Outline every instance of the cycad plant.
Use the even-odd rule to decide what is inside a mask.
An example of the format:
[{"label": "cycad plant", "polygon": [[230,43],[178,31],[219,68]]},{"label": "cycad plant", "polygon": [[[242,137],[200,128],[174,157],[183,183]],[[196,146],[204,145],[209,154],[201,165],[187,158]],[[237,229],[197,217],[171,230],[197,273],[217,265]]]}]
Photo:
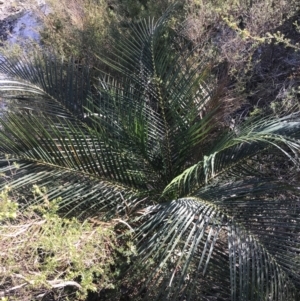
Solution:
[{"label": "cycad plant", "polygon": [[59,200],[61,213],[82,218],[93,215],[106,220],[116,217],[131,227],[138,249],[138,257],[134,259],[133,273],[141,266],[148,276],[138,279],[145,285],[139,297],[154,300],[299,300],[300,276],[300,226],[297,178],[299,163],[300,116],[298,112],[280,116],[257,117],[246,121],[233,131],[224,128],[219,121],[223,105],[218,90],[193,50],[178,53],[178,47],[174,44],[167,14],[157,21],[146,20],[131,26],[126,33],[111,44],[110,58],[98,57],[111,73],[99,71],[97,78],[91,78],[88,69],[78,65],[71,60],[67,63],[51,54],[19,58],[1,57],[0,71],[7,76],[0,81],[0,87],[7,106],[1,113],[0,143],[1,171],[4,175],[12,174],[11,188],[26,197],[19,200],[24,207],[30,202],[31,185],[47,186],[47,198]]}]

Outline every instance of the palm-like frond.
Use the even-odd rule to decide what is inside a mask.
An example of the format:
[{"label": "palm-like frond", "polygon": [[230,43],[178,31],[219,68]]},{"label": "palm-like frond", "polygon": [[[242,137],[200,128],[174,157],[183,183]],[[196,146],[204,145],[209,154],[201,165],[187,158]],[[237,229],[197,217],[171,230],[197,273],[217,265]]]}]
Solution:
[{"label": "palm-like frond", "polygon": [[[298,158],[300,144],[299,143],[299,133],[300,125],[298,112],[281,118],[269,117],[265,119],[258,120],[251,120],[242,127],[238,134],[234,133],[225,134],[223,138],[216,145],[211,151],[209,155],[205,156],[203,160],[198,162],[184,171],[184,172],[172,180],[172,182],[166,187],[165,192],[176,191],[180,195],[192,194],[210,181],[224,173],[225,173],[238,166],[248,158],[254,157],[262,151],[269,147],[277,148],[285,154],[289,160],[293,162],[298,166],[299,163]],[[249,170],[249,175],[254,170]]]},{"label": "palm-like frond", "polygon": [[[91,89],[88,68],[82,68],[78,66],[71,60],[67,62],[63,60],[58,60],[54,55],[48,54],[41,54],[32,56],[32,58],[24,57],[13,58],[1,57],[0,62],[0,72],[6,75],[9,78],[1,81],[1,91],[16,91],[18,95],[13,95],[12,99],[19,99],[23,100],[17,103],[22,108],[27,108],[31,110],[36,110],[50,114],[66,116],[75,116],[81,119],[84,113],[83,109],[85,105],[85,100]],[[25,94],[34,93],[29,97]]]},{"label": "palm-like frond", "polygon": [[[24,74],[25,80],[2,80],[1,89],[5,91],[13,91],[13,102],[8,110],[2,113],[1,128],[0,150],[2,155],[9,154],[11,162],[22,163],[11,185],[21,189],[24,185],[41,184],[41,185],[50,184],[49,195],[54,196],[64,196],[62,207],[66,207],[67,211],[76,210],[81,213],[81,209],[110,208],[114,214],[117,209],[123,207],[125,198],[131,204],[130,199],[138,193],[133,190],[137,186],[142,189],[145,185],[140,172],[130,173],[130,170],[135,171],[135,161],[129,161],[127,157],[131,155],[130,151],[113,148],[105,141],[105,137],[86,123],[83,103],[87,101],[88,91],[75,94],[79,88],[76,84],[76,74],[72,75],[76,71],[68,65],[56,65],[51,72],[46,66],[56,64],[51,57],[44,57],[43,65],[36,66],[38,61],[26,61],[23,66],[29,72]],[[22,63],[13,66],[9,60],[4,60],[1,67],[4,72],[9,67],[11,76],[24,75],[18,71]],[[34,73],[40,68],[45,68],[38,79],[34,78]],[[81,87],[89,85],[89,78],[87,77]],[[69,94],[67,99],[64,93]],[[122,171],[117,174],[116,170]]]},{"label": "palm-like frond", "polygon": [[[142,21],[130,28],[130,40],[126,34],[111,44],[115,60],[98,56],[112,73],[99,72],[98,82],[92,88],[88,70],[71,62],[60,61],[52,55],[16,60],[8,58],[1,58],[0,71],[8,75],[8,79],[0,81],[0,88],[7,100],[8,110],[2,112],[0,120],[0,172],[14,175],[10,185],[16,190],[26,194],[25,188],[37,184],[48,188],[48,199],[60,199],[61,210],[77,215],[94,214],[111,216],[125,212],[129,218],[135,213],[147,212],[146,216],[135,218],[139,226],[136,235],[140,252],[140,260],[150,271],[147,295],[149,299],[188,300],[212,300],[216,296],[221,300],[295,300],[300,284],[299,266],[300,242],[298,188],[272,176],[257,159],[268,160],[267,152],[276,155],[278,151],[299,169],[299,112],[280,118],[269,117],[248,121],[235,132],[222,131],[215,122],[220,106],[214,93],[205,82],[208,78],[208,68],[203,67],[191,52],[177,53],[172,46],[172,30],[167,30],[169,10],[161,19]],[[217,143],[209,150],[210,134],[220,133]],[[203,114],[205,105],[211,111]]]},{"label": "palm-like frond", "polygon": [[[233,190],[233,197],[213,198],[206,200],[199,197],[180,199],[151,210],[157,213],[150,217],[140,230],[140,252],[143,262],[148,262],[148,269],[153,271],[147,287],[149,300],[198,300],[196,296],[202,295],[198,299],[213,300],[214,296],[221,300],[296,300],[299,292],[300,278],[299,272],[300,264],[298,259],[300,250],[299,231],[299,205],[297,200],[284,199],[280,196],[273,196],[271,200],[262,194],[270,191],[270,180],[265,183],[248,183],[236,185],[245,195]],[[273,193],[284,192],[282,185],[276,187],[274,182]],[[250,188],[252,193],[245,194],[245,187]],[[214,187],[214,190],[221,192],[222,188]]]}]

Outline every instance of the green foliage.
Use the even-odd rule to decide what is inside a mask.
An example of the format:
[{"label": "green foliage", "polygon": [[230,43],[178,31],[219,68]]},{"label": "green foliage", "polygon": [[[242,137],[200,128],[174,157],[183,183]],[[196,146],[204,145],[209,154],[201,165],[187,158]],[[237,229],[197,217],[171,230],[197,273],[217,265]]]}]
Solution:
[{"label": "green foliage", "polygon": [[2,192],[1,190],[0,197],[0,222],[7,219],[12,219],[16,218],[17,211],[18,207],[18,203],[16,202],[14,202],[10,199],[8,194],[10,189],[7,185]]},{"label": "green foliage", "polygon": [[43,17],[45,26],[41,33],[42,43],[46,46],[61,54],[74,56],[80,60],[89,56],[92,57],[95,51],[102,49],[109,32],[109,27],[113,25],[116,21],[116,17],[110,10],[107,1],[100,0],[98,1],[83,0],[77,1],[61,1],[51,0],[49,4],[51,7],[52,12],[48,15]]},{"label": "green foliage", "polygon": [[[80,0],[74,1],[64,0],[60,1],[52,0],[50,2],[52,13],[44,17],[45,26],[41,33],[42,43],[49,48],[62,55],[73,56],[79,61],[91,64],[96,68],[100,62],[94,56],[104,52],[110,53],[109,37],[112,35],[118,35],[119,29],[123,30],[129,27],[131,22],[137,22],[141,19],[150,16],[158,19],[169,6],[176,1],[164,0],[158,2],[153,0],[138,1],[134,0],[111,1],[97,0]],[[182,6],[175,20],[178,20],[184,17]]]},{"label": "green foliage", "polygon": [[[270,0],[259,1],[177,1],[176,11],[169,22],[173,31],[177,34],[176,49],[185,48],[187,41],[190,49],[197,47],[194,55],[209,63],[214,73],[230,84],[223,101],[227,103],[223,108],[226,112],[225,124],[234,117],[236,112],[245,102],[251,106],[268,107],[273,100],[279,96],[287,81],[292,85],[295,72],[292,72],[290,66],[297,64],[297,55],[289,52],[296,52],[299,48],[297,44],[298,36],[291,36],[292,29],[286,30],[286,23],[293,23],[293,27],[297,28],[296,12],[300,9],[298,1],[281,1],[277,6]],[[44,43],[62,54],[75,57],[78,63],[89,64],[94,67],[93,72],[97,69],[105,70],[106,66],[102,64],[95,56],[109,56],[112,52],[109,37],[113,35],[117,37],[121,34],[130,36],[130,24],[148,16],[158,18],[167,7],[176,1],[171,0],[155,1],[150,0],[142,1],[133,0],[111,1],[91,1],[83,0],[75,2],[52,0],[53,14],[45,18],[46,27],[42,33]],[[62,28],[56,31],[56,19],[64,24]],[[286,80],[281,79],[284,73]],[[286,50],[281,48],[287,48],[291,51]]]},{"label": "green foliage", "polygon": [[[133,233],[138,247],[138,255],[131,270],[137,280],[132,295],[150,300],[214,300],[297,300],[299,296],[300,263],[296,260],[300,253],[299,198],[298,180],[300,142],[300,111],[270,115],[254,110],[252,118],[238,124],[230,131],[223,122],[225,108],[221,98],[222,86],[212,75],[209,65],[204,64],[197,55],[199,48],[191,48],[172,29],[172,7],[157,21],[146,19],[128,26],[124,33],[109,41],[111,52],[109,56],[99,55],[98,59],[106,67],[97,74],[97,84],[92,87],[89,69],[78,65],[72,60],[65,62],[51,54],[37,55],[32,58],[1,57],[0,70],[9,77],[0,81],[0,89],[10,109],[2,112],[0,120],[0,153],[2,157],[0,173],[14,172],[10,186],[14,191],[26,193],[25,209],[46,204],[46,209],[37,210],[43,219],[52,221],[54,215],[63,220],[56,228],[71,231],[87,226],[88,216],[96,216],[100,220],[119,221]],[[56,209],[60,213],[76,217],[76,223],[56,215]],[[85,274],[84,286],[91,290],[91,274]],[[125,250],[119,250],[127,259],[133,245],[128,245]],[[77,259],[74,248],[62,245]],[[92,247],[86,250],[92,257],[97,251]],[[47,270],[56,267],[50,257]],[[45,278],[39,277],[37,283],[45,283]],[[60,245],[66,242],[59,240],[54,243]],[[80,276],[74,272],[70,278]],[[86,268],[78,264],[79,269]]]},{"label": "green foliage", "polygon": [[[60,217],[57,213],[59,199],[48,201],[46,189],[35,186],[33,190],[35,196],[42,196],[45,202],[32,206],[21,212],[16,210],[9,212],[14,217],[13,221],[7,220],[0,225],[1,263],[0,275],[1,283],[0,297],[8,296],[24,300],[31,300],[37,294],[45,298],[52,292],[61,300],[85,300],[89,292],[94,292],[103,289],[113,289],[120,269],[118,262],[117,251],[123,259],[128,258],[134,253],[134,248],[128,241],[128,248],[124,244],[120,250],[113,229],[113,224],[101,223],[95,224],[91,219],[82,222],[75,218],[69,219]],[[2,201],[8,201],[8,188],[1,193]],[[1,215],[7,217],[8,209],[1,207]],[[114,266],[115,272],[110,269]]]},{"label": "green foliage", "polygon": [[298,64],[299,34],[296,30],[296,22],[299,9],[299,1],[282,1],[276,2],[267,0],[261,1],[189,1],[186,5],[186,19],[180,31],[183,36],[194,45],[202,44],[202,48],[198,51],[197,55],[205,57],[214,65],[213,70],[220,76],[225,76],[230,84],[225,100],[230,100],[228,107],[234,110],[227,112],[229,121],[235,117],[237,110],[245,104],[250,107],[259,106],[265,110],[270,110],[269,106],[271,102],[282,95],[281,91],[290,85],[297,84],[298,80],[291,68],[297,68]]}]

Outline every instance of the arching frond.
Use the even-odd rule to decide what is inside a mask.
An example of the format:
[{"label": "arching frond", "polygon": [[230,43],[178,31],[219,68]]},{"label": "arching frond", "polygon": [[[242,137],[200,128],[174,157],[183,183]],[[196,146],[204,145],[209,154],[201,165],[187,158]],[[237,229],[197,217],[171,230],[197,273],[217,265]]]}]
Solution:
[{"label": "arching frond", "polygon": [[1,56],[0,61],[0,72],[4,74],[8,79],[1,80],[0,87],[1,91],[9,91],[10,100],[23,100],[18,102],[18,108],[43,112],[47,114],[61,115],[65,117],[75,116],[79,119],[83,117],[85,101],[90,92],[90,86],[89,71],[87,67],[79,66],[72,60],[66,61],[58,58],[54,55],[43,53],[45,54],[36,54],[31,57],[9,57]]},{"label": "arching frond", "polygon": [[[274,300],[295,300],[300,283],[300,278],[298,272],[300,263],[294,259],[300,252],[299,227],[296,220],[299,213],[295,206],[298,202],[294,200],[281,200],[279,196],[274,200],[259,198],[250,199],[236,196],[236,198],[227,198],[211,203],[199,198],[190,198],[180,199],[152,209],[152,213],[140,229],[140,252],[143,264],[153,271],[147,284],[148,300],[202,300],[202,295],[209,299],[216,295],[220,300],[266,300],[270,298]],[[155,262],[153,268],[151,262]]]},{"label": "arching frond", "polygon": [[211,151],[209,155],[204,156],[203,160],[186,169],[183,173],[173,179],[169,185],[165,188],[165,193],[175,192],[179,195],[183,195],[192,194],[215,178],[244,162],[246,160],[255,156],[264,150],[268,148],[278,149],[286,155],[286,158],[298,166],[298,155],[300,147],[299,140],[299,134],[300,124],[298,114],[293,114],[280,118],[271,117],[245,125],[236,136],[234,133],[227,134],[221,139]]}]

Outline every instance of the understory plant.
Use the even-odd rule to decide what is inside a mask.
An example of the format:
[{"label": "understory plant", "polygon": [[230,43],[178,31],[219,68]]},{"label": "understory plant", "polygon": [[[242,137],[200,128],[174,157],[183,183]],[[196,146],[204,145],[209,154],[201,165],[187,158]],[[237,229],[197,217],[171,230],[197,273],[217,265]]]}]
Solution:
[{"label": "understory plant", "polygon": [[[70,219],[61,217],[57,213],[59,199],[48,201],[45,187],[33,186],[33,195],[43,197],[44,201],[37,205],[29,206],[26,210],[18,211],[16,202],[9,200],[9,204],[15,204],[14,208],[4,207],[9,199],[9,187],[2,191],[0,198],[0,244],[1,248],[0,291],[0,300],[85,300],[89,294],[114,288],[119,266],[115,255],[118,248],[118,243],[113,229],[114,223],[96,222],[90,219],[83,222],[75,218]],[[133,250],[124,243],[122,255],[124,260],[133,254]]]},{"label": "understory plant", "polygon": [[108,58],[98,53],[98,59],[107,66],[104,73],[99,70],[96,84],[92,86],[88,69],[72,60],[64,61],[51,54],[38,54],[32,57],[1,57],[0,71],[8,77],[0,80],[0,88],[7,105],[0,115],[0,172],[4,174],[19,165],[9,186],[16,192],[22,192],[26,199],[19,199],[20,211],[44,201],[43,196],[35,196],[29,188],[35,185],[47,187],[47,198],[50,203],[54,200],[60,214],[69,218],[73,216],[83,221],[92,216],[101,221],[117,219],[132,232],[138,253],[127,275],[143,270],[143,276],[133,283],[126,281],[126,285],[133,287],[131,299],[166,300],[298,300],[300,284],[300,234],[298,177],[299,173],[300,127],[300,112],[285,113],[268,116],[257,114],[230,129],[223,126],[222,119],[226,104],[222,100],[222,88],[211,74],[209,65],[203,65],[195,53],[196,49],[179,49],[174,42],[174,32],[169,29],[170,9],[159,20],[147,19],[130,26],[131,35],[119,35],[118,40],[111,40],[111,54]]}]

